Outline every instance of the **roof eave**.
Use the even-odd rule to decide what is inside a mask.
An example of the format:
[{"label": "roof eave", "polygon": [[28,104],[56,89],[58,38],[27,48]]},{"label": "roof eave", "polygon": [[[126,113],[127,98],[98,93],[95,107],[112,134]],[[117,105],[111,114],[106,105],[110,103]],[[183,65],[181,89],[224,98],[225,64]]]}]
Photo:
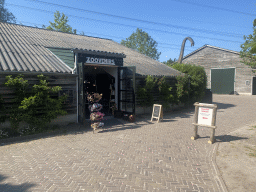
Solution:
[{"label": "roof eave", "polygon": [[75,48],[77,49],[72,49],[70,50],[74,53],[80,53],[91,54],[95,54],[103,56],[115,57],[122,58],[126,58],[126,55],[122,53],[118,53],[110,52],[93,50],[89,49],[90,50],[84,49],[79,49]]}]

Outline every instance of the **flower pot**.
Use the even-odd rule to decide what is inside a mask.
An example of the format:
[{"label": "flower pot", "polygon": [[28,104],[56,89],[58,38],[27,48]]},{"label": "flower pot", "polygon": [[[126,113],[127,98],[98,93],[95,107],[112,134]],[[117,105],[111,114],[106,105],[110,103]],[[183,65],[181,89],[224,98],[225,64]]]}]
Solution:
[{"label": "flower pot", "polygon": [[130,115],[129,118],[129,122],[135,122],[135,115]]}]

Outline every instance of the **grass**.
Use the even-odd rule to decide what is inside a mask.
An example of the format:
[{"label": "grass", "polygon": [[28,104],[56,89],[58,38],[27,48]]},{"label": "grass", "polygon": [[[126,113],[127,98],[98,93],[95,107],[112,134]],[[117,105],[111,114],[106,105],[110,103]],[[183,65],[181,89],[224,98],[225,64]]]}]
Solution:
[{"label": "grass", "polygon": [[256,157],[256,149],[252,149],[251,147],[246,146],[244,147],[254,152],[248,154],[249,156]]}]

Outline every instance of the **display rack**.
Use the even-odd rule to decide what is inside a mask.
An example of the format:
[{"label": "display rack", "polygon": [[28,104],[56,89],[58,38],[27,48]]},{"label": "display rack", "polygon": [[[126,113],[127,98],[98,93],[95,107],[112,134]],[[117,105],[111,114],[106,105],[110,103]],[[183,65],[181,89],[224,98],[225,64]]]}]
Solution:
[{"label": "display rack", "polygon": [[100,112],[101,111],[103,106],[98,102],[102,99],[102,94],[96,93],[92,94],[88,94],[87,98],[89,103],[90,118],[91,122],[91,126],[93,129],[93,133],[94,133],[96,129],[101,128],[99,127],[103,128],[104,124],[105,123],[101,122],[102,119],[105,114]]}]

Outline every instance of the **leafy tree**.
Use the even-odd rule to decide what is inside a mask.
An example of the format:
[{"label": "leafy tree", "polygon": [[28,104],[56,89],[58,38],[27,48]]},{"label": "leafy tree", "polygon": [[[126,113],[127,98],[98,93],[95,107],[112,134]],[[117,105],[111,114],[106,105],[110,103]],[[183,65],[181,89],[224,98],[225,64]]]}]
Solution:
[{"label": "leafy tree", "polygon": [[49,21],[50,25],[45,29],[60,31],[68,33],[71,33],[76,34],[76,29],[72,30],[72,27],[71,26],[67,24],[68,20],[68,18],[63,12],[61,16],[59,12],[60,11],[56,11],[54,14],[54,23]]},{"label": "leafy tree", "polygon": [[0,22],[5,22],[16,23],[16,19],[15,16],[4,7],[5,1],[6,0],[0,0]]},{"label": "leafy tree", "polygon": [[170,57],[170,59],[161,63],[171,66],[175,63],[176,63],[176,57],[173,61]]},{"label": "leafy tree", "polygon": [[256,18],[253,22],[253,35],[244,36],[245,44],[244,42],[241,46],[242,50],[240,52],[240,56],[242,59],[242,61],[243,63],[252,67],[256,67],[256,54],[255,56],[256,50]]},{"label": "leafy tree", "polygon": [[148,33],[147,33],[141,29],[137,28],[136,32],[132,33],[132,35],[124,40],[121,41],[121,44],[129,48],[135,49],[136,50],[141,53],[150,57],[156,60],[158,60],[161,53],[158,52],[156,46],[157,48],[157,42],[151,38]]}]

